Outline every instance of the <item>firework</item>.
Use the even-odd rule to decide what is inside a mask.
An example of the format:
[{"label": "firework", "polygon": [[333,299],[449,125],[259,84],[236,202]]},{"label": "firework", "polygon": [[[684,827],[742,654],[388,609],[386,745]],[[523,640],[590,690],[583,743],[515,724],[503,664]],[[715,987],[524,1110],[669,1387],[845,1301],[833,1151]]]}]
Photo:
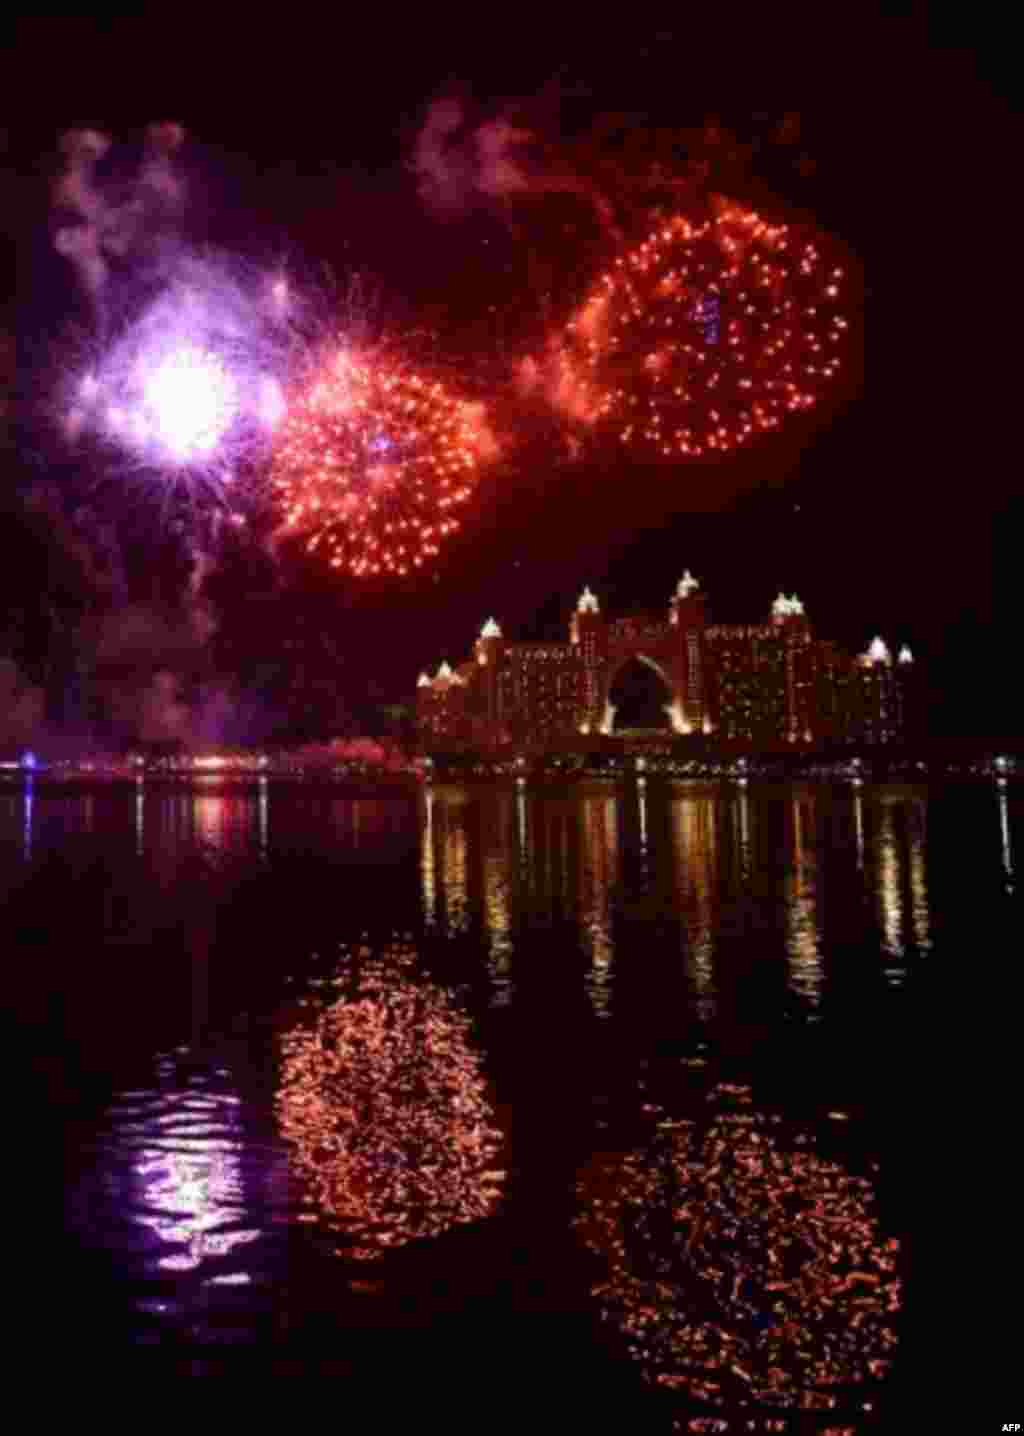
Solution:
[{"label": "firework", "polygon": [[347,1255],[371,1261],[385,1250],[488,1215],[498,1200],[501,1172],[493,1170],[501,1139],[494,1125],[478,1057],[469,1042],[469,1023],[445,991],[416,978],[414,950],[395,942],[377,957],[366,949],[346,954],[328,1003],[310,1023],[297,1026],[284,1036],[277,1112],[310,1204],[327,1227],[340,1235]]},{"label": "firework", "polygon": [[718,1405],[736,1402],[813,1409],[834,1408],[840,1389],[868,1388],[889,1372],[898,1338],[893,1321],[900,1306],[899,1243],[880,1231],[872,1182],[817,1154],[805,1132],[784,1137],[776,1119],[752,1110],[749,1090],[719,1086],[706,1122],[667,1121],[651,1146],[615,1163],[596,1164],[581,1184],[580,1234],[608,1268],[593,1290],[605,1317],[619,1328],[648,1380]]},{"label": "firework", "polygon": [[241,475],[264,453],[284,412],[284,386],[296,341],[285,280],[250,275],[222,260],[191,258],[181,261],[157,294],[126,322],[117,323],[113,339],[76,375],[64,413],[65,433],[72,438],[89,431],[164,490],[209,496],[229,507]]},{"label": "firework", "polygon": [[542,376],[536,368],[523,376],[528,385],[542,377],[549,402],[575,419],[611,429],[624,444],[641,445],[665,457],[728,453],[813,406],[839,369],[849,325],[842,312],[843,269],[825,264],[817,240],[786,225],[772,226],[750,211],[723,204],[714,218],[697,226],[681,216],[667,221],[602,275],[547,357]]},{"label": "firework", "polygon": [[460,526],[456,513],[474,493],[480,463],[491,443],[480,407],[458,401],[442,387],[377,348],[334,348],[292,400],[278,434],[271,482],[284,507],[286,528],[308,533],[308,551],[323,550],[331,567],[359,576],[409,574],[438,554],[441,541]]}]

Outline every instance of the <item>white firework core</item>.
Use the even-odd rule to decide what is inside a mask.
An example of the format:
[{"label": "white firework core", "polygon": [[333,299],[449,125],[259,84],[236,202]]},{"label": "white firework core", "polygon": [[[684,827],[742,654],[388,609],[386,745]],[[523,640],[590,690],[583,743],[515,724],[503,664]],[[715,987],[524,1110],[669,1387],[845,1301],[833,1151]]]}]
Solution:
[{"label": "white firework core", "polygon": [[163,357],[146,377],[143,386],[142,422],[170,459],[183,464],[214,450],[236,418],[238,410],[237,385],[219,357],[192,346],[183,346]]},{"label": "white firework core", "polygon": [[64,419],[66,432],[73,438],[87,428],[109,441],[154,479],[193,495],[223,499],[230,483],[237,501],[240,481],[255,483],[258,466],[286,412],[284,385],[297,341],[297,330],[281,312],[282,295],[293,308],[287,287],[268,293],[266,273],[253,271],[223,258],[184,258],[162,288],[115,336],[75,385]]}]

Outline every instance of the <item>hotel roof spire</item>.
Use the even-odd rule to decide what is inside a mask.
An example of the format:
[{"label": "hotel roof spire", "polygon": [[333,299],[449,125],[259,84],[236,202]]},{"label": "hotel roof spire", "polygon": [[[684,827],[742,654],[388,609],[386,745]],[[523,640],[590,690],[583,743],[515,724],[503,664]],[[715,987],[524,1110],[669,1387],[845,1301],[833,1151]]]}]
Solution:
[{"label": "hotel roof spire", "polygon": [[578,612],[599,612],[599,604],[597,598],[587,586],[584,589],[578,601],[577,608]]},{"label": "hotel roof spire", "polygon": [[804,606],[795,593],[791,597],[787,597],[781,590],[772,606],[772,614],[777,617],[800,616],[804,615]]}]

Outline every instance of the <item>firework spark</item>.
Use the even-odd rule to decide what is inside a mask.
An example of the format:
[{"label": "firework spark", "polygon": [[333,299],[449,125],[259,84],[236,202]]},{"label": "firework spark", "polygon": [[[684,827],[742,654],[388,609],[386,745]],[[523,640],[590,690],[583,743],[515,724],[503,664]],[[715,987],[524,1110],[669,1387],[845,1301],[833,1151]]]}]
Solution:
[{"label": "firework spark", "polygon": [[540,384],[552,406],[574,419],[611,430],[623,444],[643,446],[666,458],[732,453],[760,433],[777,429],[791,416],[810,409],[839,370],[850,324],[842,312],[843,269],[826,265],[816,238],[785,225],[771,226],[753,212],[722,202],[715,217],[698,226],[679,216],[666,222],[601,276],[541,366],[524,369],[520,383],[527,390]]},{"label": "firework spark", "polygon": [[455,512],[473,496],[480,462],[494,450],[480,405],[459,402],[438,382],[429,381],[400,360],[371,349],[334,349],[293,399],[279,433],[271,481],[284,506],[286,527],[309,532],[308,551],[325,550],[330,566],[360,576],[409,574],[438,554],[441,541],[460,526]]},{"label": "firework spark", "polygon": [[86,432],[97,436],[165,491],[183,489],[191,496],[212,497],[224,508],[244,469],[265,452],[284,413],[284,384],[296,339],[278,288],[224,260],[192,257],[181,261],[158,295],[128,321],[118,326],[114,337],[74,379],[63,412],[64,432],[73,439]]}]

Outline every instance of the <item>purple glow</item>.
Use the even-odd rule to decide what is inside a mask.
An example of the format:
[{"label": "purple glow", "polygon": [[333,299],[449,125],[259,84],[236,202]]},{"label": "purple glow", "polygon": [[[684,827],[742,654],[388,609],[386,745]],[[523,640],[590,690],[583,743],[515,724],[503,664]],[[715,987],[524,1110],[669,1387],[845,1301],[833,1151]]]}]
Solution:
[{"label": "purple glow", "polygon": [[284,385],[296,350],[293,316],[297,306],[284,277],[269,281],[265,272],[249,272],[233,261],[192,257],[182,260],[161,293],[121,329],[104,354],[75,383],[65,429],[74,437],[85,425],[117,447],[125,457],[173,482],[222,497],[221,491],[250,460],[258,459],[285,413]]},{"label": "purple glow", "polygon": [[273,378],[265,378],[262,383],[260,405],[260,421],[268,429],[273,429],[283,417],[286,410],[286,404],[280,384]]}]

